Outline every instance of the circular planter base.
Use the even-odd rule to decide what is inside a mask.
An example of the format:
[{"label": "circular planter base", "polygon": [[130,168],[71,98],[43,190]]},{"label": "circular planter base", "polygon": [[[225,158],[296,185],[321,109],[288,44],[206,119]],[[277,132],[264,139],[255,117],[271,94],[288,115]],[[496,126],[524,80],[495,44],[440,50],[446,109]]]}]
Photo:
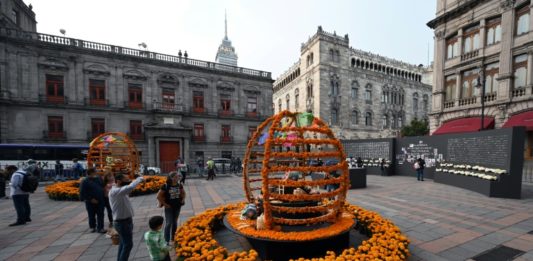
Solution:
[{"label": "circular planter base", "polygon": [[[327,251],[333,251],[339,254],[343,250],[349,247],[350,241],[350,236],[349,234],[351,227],[333,236],[313,240],[301,241],[277,240],[252,237],[242,233],[231,226],[227,220],[227,216],[225,216],[223,220],[224,225],[230,230],[235,233],[246,238],[254,249],[258,252],[259,256],[262,260],[273,260],[280,261],[292,259],[297,259],[301,257],[307,258],[320,257],[325,255]],[[283,231],[302,231],[311,230],[315,227],[305,226],[284,226]],[[325,224],[317,225],[317,227],[321,227]]]}]

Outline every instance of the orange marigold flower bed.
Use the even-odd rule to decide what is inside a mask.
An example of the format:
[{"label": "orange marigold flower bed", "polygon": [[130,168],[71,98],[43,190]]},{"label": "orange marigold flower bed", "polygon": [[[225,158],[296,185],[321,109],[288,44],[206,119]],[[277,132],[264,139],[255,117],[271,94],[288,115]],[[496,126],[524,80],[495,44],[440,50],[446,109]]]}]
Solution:
[{"label": "orange marigold flower bed", "polygon": [[[79,192],[80,180],[73,180],[71,181],[59,182],[45,187],[45,191],[48,195],[50,199],[62,201],[66,201],[70,200],[75,201],[79,201]],[[144,182],[138,185],[132,192],[129,196],[137,196],[156,193],[160,188],[166,181],[166,177],[158,176],[151,177],[147,177]]]},{"label": "orange marigold flower bed", "polygon": [[[311,259],[301,258],[297,261],[324,260],[405,260],[410,256],[408,248],[410,241],[392,222],[382,217],[378,213],[364,209],[354,205],[347,204],[343,208],[344,212],[354,216],[357,221],[356,228],[368,235],[369,239],[363,241],[361,245],[345,249],[342,253],[338,254],[330,251],[323,256]],[[227,214],[229,222],[243,222],[234,220],[239,218],[238,211],[244,207],[244,203],[231,204],[208,210],[187,220],[177,231],[175,236],[177,260],[256,260],[258,253],[254,250],[230,253],[213,238],[213,232]],[[310,231],[308,238],[301,236],[292,239],[287,233],[272,231],[256,231],[251,227],[252,221],[248,223],[241,224],[241,231],[246,231],[251,234],[258,233],[263,233],[261,236],[278,240],[303,240],[322,237],[317,231]],[[339,224],[343,222],[344,218],[340,218]],[[329,233],[327,230],[322,233]]]}]

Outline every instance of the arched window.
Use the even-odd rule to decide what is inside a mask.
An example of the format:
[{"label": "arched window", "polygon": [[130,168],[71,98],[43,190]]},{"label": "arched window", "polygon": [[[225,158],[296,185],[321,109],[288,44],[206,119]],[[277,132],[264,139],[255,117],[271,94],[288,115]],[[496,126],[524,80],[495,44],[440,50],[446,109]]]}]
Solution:
[{"label": "arched window", "polygon": [[278,99],[278,112],[279,114],[282,110],[282,104],[281,99]]},{"label": "arched window", "polygon": [[396,129],[397,127],[397,116],[393,114],[391,116],[391,127],[392,129]]},{"label": "arched window", "polygon": [[310,64],[313,64],[314,62],[314,56],[313,52],[311,52],[310,57]]},{"label": "arched window", "polygon": [[353,112],[352,110],[351,117],[351,124],[353,125],[357,125],[358,123],[359,117],[358,112],[354,110]]},{"label": "arched window", "polygon": [[399,113],[397,119],[398,117],[398,128],[402,128],[403,126],[403,117],[401,113]]},{"label": "arched window", "polygon": [[286,110],[289,110],[290,106],[290,96],[288,93],[286,96]]},{"label": "arched window", "polygon": [[299,111],[299,90],[297,87],[295,90],[295,103],[294,101],[295,107],[295,111]]},{"label": "arched window", "polygon": [[313,85],[312,81],[308,81],[307,86],[307,98],[312,98],[313,96]]},{"label": "arched window", "polygon": [[418,110],[418,93],[414,93],[413,96],[413,111],[416,113]]},{"label": "arched window", "polygon": [[351,66],[354,67],[355,67],[356,63],[356,62],[355,58],[352,58],[351,61]]},{"label": "arched window", "polygon": [[426,94],[424,94],[423,99],[423,109],[426,113],[428,110],[428,95]]},{"label": "arched window", "polygon": [[371,112],[367,112],[365,115],[365,126],[372,126],[372,114]]},{"label": "arched window", "polygon": [[338,125],[338,113],[337,109],[332,109],[331,114],[331,124],[334,125]]},{"label": "arched window", "polygon": [[329,50],[330,54],[331,61],[335,61],[335,53],[333,49],[331,49]]}]

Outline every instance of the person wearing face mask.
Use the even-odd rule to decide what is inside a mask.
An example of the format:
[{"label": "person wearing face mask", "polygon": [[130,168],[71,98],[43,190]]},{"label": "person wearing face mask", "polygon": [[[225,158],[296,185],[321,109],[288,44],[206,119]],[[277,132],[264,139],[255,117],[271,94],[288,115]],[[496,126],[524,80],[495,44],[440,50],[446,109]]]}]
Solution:
[{"label": "person wearing face mask", "polygon": [[129,200],[129,194],[134,190],[136,186],[144,180],[142,176],[137,177],[132,183],[127,174],[120,173],[115,176],[115,184],[109,192],[109,199],[112,211],[114,223],[114,226],[119,235],[120,242],[118,252],[117,261],[128,261],[130,253],[133,246],[133,223],[132,219],[134,214],[133,209]]}]

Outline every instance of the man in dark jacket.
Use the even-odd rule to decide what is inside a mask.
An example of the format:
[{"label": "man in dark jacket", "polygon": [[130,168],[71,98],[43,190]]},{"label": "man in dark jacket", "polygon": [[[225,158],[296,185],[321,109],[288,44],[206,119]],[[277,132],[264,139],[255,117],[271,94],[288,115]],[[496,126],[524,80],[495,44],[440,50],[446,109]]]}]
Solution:
[{"label": "man in dark jacket", "polygon": [[106,233],[107,232],[104,228],[104,209],[105,205],[104,196],[104,188],[102,179],[97,174],[95,168],[90,168],[87,172],[88,176],[81,182],[80,187],[80,200],[85,201],[86,209],[88,214],[88,218],[89,226],[92,232]]}]

